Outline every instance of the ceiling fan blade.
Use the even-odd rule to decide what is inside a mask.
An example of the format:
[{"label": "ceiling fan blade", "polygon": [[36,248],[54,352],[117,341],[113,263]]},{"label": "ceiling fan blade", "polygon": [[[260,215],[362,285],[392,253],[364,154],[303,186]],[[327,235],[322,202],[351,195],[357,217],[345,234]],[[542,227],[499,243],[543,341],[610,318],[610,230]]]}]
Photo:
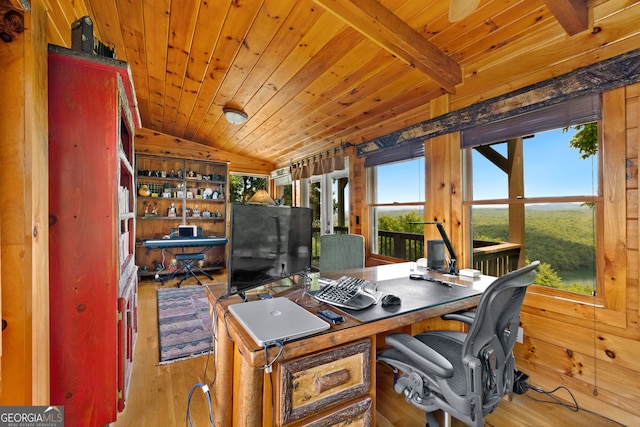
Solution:
[{"label": "ceiling fan blade", "polygon": [[480,1],[481,0],[450,0],[449,13],[449,22],[455,22],[459,21],[470,15],[477,7]]}]

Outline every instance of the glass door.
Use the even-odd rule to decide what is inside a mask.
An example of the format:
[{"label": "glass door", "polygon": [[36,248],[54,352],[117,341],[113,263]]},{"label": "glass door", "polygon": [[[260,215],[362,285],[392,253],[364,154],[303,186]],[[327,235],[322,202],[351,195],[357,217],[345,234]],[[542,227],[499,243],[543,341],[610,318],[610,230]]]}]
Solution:
[{"label": "glass door", "polygon": [[314,263],[319,262],[320,249],[319,246],[320,235],[331,234],[349,234],[349,196],[348,173],[348,167],[345,163],[345,169],[327,174],[320,175],[309,178],[307,189],[308,205],[313,211],[313,233],[314,247],[312,259]]}]

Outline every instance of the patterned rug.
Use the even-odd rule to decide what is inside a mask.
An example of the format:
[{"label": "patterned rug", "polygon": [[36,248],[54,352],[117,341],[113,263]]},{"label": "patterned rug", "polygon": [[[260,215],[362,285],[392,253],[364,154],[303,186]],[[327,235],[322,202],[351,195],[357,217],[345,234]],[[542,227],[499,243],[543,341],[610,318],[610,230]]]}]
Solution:
[{"label": "patterned rug", "polygon": [[160,365],[197,356],[209,352],[212,346],[211,329],[211,321],[209,313],[209,305],[205,291],[202,286],[189,286],[180,288],[157,289],[159,338],[160,354]]}]

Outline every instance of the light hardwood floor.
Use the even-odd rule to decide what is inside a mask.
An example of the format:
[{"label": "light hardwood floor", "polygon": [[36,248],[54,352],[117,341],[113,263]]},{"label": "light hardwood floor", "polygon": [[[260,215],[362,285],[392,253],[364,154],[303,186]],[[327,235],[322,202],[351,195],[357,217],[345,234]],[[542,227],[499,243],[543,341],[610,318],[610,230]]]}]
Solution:
[{"label": "light hardwood floor", "polygon": [[[119,416],[113,427],[162,427],[187,426],[186,416],[189,391],[195,384],[210,383],[213,377],[213,356],[203,356],[183,361],[163,365],[159,365],[158,348],[156,289],[160,286],[152,281],[141,281],[139,288],[138,335],[134,356],[134,366],[125,409]],[[555,404],[537,402],[526,395],[514,395],[514,400],[501,402],[496,411],[485,418],[488,427],[515,426],[531,427],[550,426],[616,426],[619,425],[583,411],[575,412]],[[377,385],[377,427],[412,427],[425,425],[424,414],[409,404],[393,391],[391,370],[384,366],[378,366]],[[210,426],[207,401],[199,387],[192,395],[190,407],[192,424],[197,427]],[[191,279],[182,286],[193,286],[196,282]],[[464,426],[460,422],[453,420],[453,427]],[[540,394],[529,391],[532,397],[540,398]],[[225,277],[218,275],[215,279],[224,281]],[[175,286],[168,283],[165,287]]]}]

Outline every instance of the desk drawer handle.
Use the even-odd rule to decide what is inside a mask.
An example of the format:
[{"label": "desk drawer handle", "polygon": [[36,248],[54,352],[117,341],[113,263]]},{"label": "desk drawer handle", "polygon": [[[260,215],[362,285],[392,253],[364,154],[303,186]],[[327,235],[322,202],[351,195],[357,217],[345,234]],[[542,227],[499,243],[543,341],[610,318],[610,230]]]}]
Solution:
[{"label": "desk drawer handle", "polygon": [[315,387],[317,393],[321,393],[330,389],[346,383],[350,380],[350,375],[348,369],[344,369],[319,377],[315,381]]}]

